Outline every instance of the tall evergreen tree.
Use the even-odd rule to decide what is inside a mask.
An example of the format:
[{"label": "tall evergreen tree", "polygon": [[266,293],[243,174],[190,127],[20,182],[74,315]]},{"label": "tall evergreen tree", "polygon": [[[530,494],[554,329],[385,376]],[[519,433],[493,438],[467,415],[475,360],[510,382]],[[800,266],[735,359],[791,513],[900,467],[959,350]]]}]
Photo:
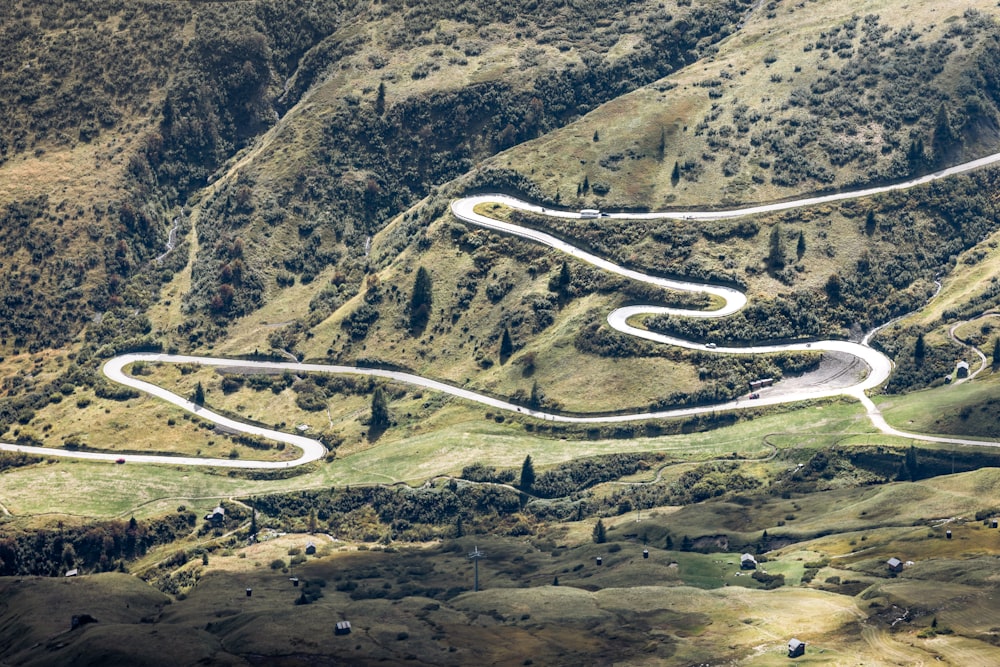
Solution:
[{"label": "tall evergreen tree", "polygon": [[926,346],[923,333],[922,333],[917,336],[914,348],[914,362],[919,367],[923,365],[926,353]]},{"label": "tall evergreen tree", "polygon": [[554,281],[550,278],[549,288],[557,292],[561,306],[569,300],[570,294],[569,290],[572,280],[572,275],[568,263],[564,261],[561,266],[559,274]]},{"label": "tall evergreen tree", "polygon": [[200,380],[196,385],[191,401],[197,405],[204,405],[205,401],[205,393],[204,388]]},{"label": "tall evergreen tree", "polygon": [[388,428],[391,422],[385,394],[381,386],[376,386],[372,396],[370,426],[373,431],[380,431]]},{"label": "tall evergreen tree", "polygon": [[914,481],[919,478],[919,466],[915,447],[911,445],[909,449],[907,450],[905,460],[905,466],[907,477],[910,481]]},{"label": "tall evergreen tree", "polygon": [[839,303],[842,295],[842,283],[838,274],[834,273],[829,276],[824,288],[830,302],[834,304]]},{"label": "tall evergreen tree", "polygon": [[869,209],[866,216],[865,227],[865,231],[866,235],[871,236],[874,234],[876,227],[876,217],[873,209]]},{"label": "tall evergreen tree", "polygon": [[430,273],[421,265],[416,273],[410,304],[410,326],[412,333],[420,334],[426,326],[429,318],[432,301],[432,285]]},{"label": "tall evergreen tree", "polygon": [[671,182],[674,187],[679,183],[680,177],[680,171],[679,162],[675,161],[672,171],[671,176]]},{"label": "tall evergreen tree", "polygon": [[385,110],[385,84],[383,80],[379,85],[376,96],[374,109],[376,114],[383,115]]},{"label": "tall evergreen tree", "polygon": [[1000,335],[994,341],[994,345],[992,355],[992,370],[997,371],[1000,367]]},{"label": "tall evergreen tree", "polygon": [[529,453],[525,458],[521,470],[519,487],[521,491],[528,493],[531,492],[535,479],[535,474],[532,459]]},{"label": "tall evergreen tree", "polygon": [[598,519],[593,530],[592,537],[594,542],[600,544],[606,542],[606,528],[601,519]]},{"label": "tall evergreen tree", "polygon": [[499,351],[500,359],[501,364],[506,362],[509,359],[513,352],[513,343],[508,329],[505,325],[501,339]]},{"label": "tall evergreen tree", "polygon": [[949,115],[944,103],[940,103],[935,120],[935,124],[932,136],[932,145],[933,159],[934,163],[940,165],[951,151],[955,143],[956,138],[952,129]]},{"label": "tall evergreen tree", "polygon": [[804,232],[800,230],[797,243],[796,250],[797,259],[801,259],[804,255],[806,250],[806,244],[804,234]]},{"label": "tall evergreen tree", "polygon": [[785,257],[786,253],[783,233],[780,224],[775,224],[772,229],[769,241],[769,253],[767,259],[768,266],[771,270],[778,271],[782,270],[785,266]]},{"label": "tall evergreen tree", "polygon": [[570,270],[567,262],[563,260],[558,280],[558,284],[561,289],[565,289],[570,285],[572,278]]}]

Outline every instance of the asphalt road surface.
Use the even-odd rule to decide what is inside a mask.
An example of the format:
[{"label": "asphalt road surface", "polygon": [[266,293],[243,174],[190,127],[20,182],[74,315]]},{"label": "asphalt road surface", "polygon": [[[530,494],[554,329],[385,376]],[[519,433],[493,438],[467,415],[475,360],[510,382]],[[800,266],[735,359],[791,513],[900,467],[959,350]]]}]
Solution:
[{"label": "asphalt road surface", "polygon": [[[863,404],[872,423],[884,433],[901,437],[948,444],[1000,446],[1000,442],[930,436],[905,432],[889,426],[865,392],[884,383],[893,368],[889,358],[864,343],[835,340],[740,347],[726,346],[722,341],[710,344],[696,343],[650,331],[630,324],[630,319],[655,314],[667,314],[689,317],[724,317],[739,311],[748,302],[745,294],[733,288],[652,276],[615,264],[546,233],[490,218],[474,211],[478,204],[497,203],[551,217],[581,219],[580,212],[550,209],[503,195],[479,195],[456,200],[452,205],[452,214],[465,222],[542,243],[612,273],[667,289],[712,295],[724,301],[721,307],[707,311],[647,306],[631,306],[613,311],[608,317],[609,325],[621,332],[660,343],[720,354],[760,354],[776,352],[821,351],[841,360],[843,370],[836,368],[813,376],[811,381],[789,383],[784,387],[766,391],[756,400],[743,399],[715,405],[628,414],[581,416],[546,413],[409,373],[360,367],[145,353],[125,354],[109,360],[102,369],[109,379],[156,397],[233,431],[269,438],[298,448],[302,454],[293,461],[257,461],[174,456],[86,452],[0,443],[0,450],[112,462],[124,458],[127,462],[265,469],[286,468],[316,461],[325,455],[326,449],[318,440],[240,422],[213,412],[167,390],[124,373],[124,367],[136,361],[174,363],[298,373],[335,373],[380,377],[445,393],[471,402],[548,421],[583,424],[615,423],[675,417],[844,395],[855,397]],[[901,190],[1000,162],[999,153],[901,183],[737,209],[708,211],[670,211],[651,213],[610,213],[607,217],[644,220],[661,219],[704,220],[730,218],[816,205]]]}]

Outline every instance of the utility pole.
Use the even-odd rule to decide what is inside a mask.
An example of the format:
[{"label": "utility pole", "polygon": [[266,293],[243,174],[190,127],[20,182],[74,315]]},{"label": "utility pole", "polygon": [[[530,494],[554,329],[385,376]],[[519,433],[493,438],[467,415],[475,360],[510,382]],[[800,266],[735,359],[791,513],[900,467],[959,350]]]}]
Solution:
[{"label": "utility pole", "polygon": [[477,545],[473,551],[467,557],[474,562],[474,592],[479,592],[479,577],[478,566],[479,560],[486,557],[486,553],[480,552]]}]

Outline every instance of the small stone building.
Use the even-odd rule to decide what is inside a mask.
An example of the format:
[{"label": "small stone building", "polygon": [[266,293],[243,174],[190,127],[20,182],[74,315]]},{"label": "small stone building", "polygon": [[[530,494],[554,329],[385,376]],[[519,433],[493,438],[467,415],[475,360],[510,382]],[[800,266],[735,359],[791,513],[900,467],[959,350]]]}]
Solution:
[{"label": "small stone building", "polygon": [[960,379],[969,377],[970,368],[968,362],[961,360],[956,365],[956,377]]},{"label": "small stone building", "polygon": [[312,555],[316,553],[316,547],[315,543],[310,541],[306,544],[305,549],[305,554]]},{"label": "small stone building", "polygon": [[740,558],[740,568],[744,570],[755,570],[757,567],[757,562],[755,558],[752,554],[748,553],[743,553]]},{"label": "small stone building", "polygon": [[897,558],[894,557],[887,560],[886,563],[888,567],[890,572],[895,573],[902,572],[903,568],[903,562]]},{"label": "small stone building", "polygon": [[225,511],[223,507],[217,506],[209,513],[204,516],[205,520],[210,522],[214,525],[222,524],[225,519]]},{"label": "small stone building", "polygon": [[788,657],[793,658],[801,656],[805,654],[806,643],[794,638],[792,638],[788,643]]}]

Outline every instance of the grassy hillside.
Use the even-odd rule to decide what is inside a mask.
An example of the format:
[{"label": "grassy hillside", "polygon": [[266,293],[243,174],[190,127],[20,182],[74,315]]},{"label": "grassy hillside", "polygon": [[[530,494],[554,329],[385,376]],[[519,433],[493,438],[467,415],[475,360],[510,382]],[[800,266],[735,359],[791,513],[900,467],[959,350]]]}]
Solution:
[{"label": "grassy hillside", "polygon": [[[9,77],[24,79],[32,61],[47,62],[41,82],[52,95],[109,76],[97,98],[59,122],[28,121],[54,102],[44,95],[27,105],[3,107],[9,141],[2,197],[12,259],[2,269],[11,272],[0,346],[17,368],[37,360],[17,356],[75,342],[70,369],[45,368],[57,381],[30,380],[4,388],[3,422],[28,424],[64,384],[101,389],[95,373],[97,361],[124,349],[191,348],[220,343],[235,319],[296,292],[301,306],[293,313],[294,331],[307,330],[357,293],[368,271],[364,240],[430,191],[495,152],[569,122],[598,104],[669,73],[736,28],[743,6],[719,3],[674,8],[607,2],[580,9],[530,7],[512,24],[505,8],[479,2],[441,3],[418,8],[395,2],[346,10],[336,2],[282,3],[262,2],[109,9],[86,3],[45,15],[43,5],[12,9],[10,29],[31,39],[7,38],[8,62],[28,63]],[[110,66],[110,52],[140,48],[149,32],[164,33],[174,27],[138,67],[124,70]],[[114,109],[96,129],[74,134],[102,104]],[[59,45],[66,29],[82,34],[69,53]],[[179,246],[160,260],[171,228],[177,229]],[[76,189],[57,202],[50,193],[63,184]],[[506,76],[511,61],[525,76],[513,81]],[[253,348],[265,347],[265,337],[254,331]]]},{"label": "grassy hillside", "polygon": [[[516,144],[539,137],[605,102],[673,71],[734,29],[744,7],[739,3],[705,3],[699,7],[603,2],[576,8],[557,6],[520,12],[517,22],[504,21],[505,9],[482,3],[434,3],[418,9],[389,5],[344,26],[302,62],[304,68],[326,72],[256,145],[250,158],[239,161],[209,199],[202,202],[204,224],[197,226],[201,250],[194,259],[192,288],[182,306],[188,317],[179,346],[215,341],[234,317],[251,313],[295,283],[311,283],[326,267],[336,267],[334,284],[316,288],[305,326],[312,326],[347,300],[361,285],[370,267],[366,240],[437,187],[471,170],[481,161]],[[410,235],[419,221],[407,216]],[[422,215],[436,217],[442,209],[432,208]]]},{"label": "grassy hillside", "polygon": [[[306,40],[290,41],[285,15],[267,3],[214,8],[217,30],[198,12],[181,36],[208,58],[192,59],[160,88],[165,102],[145,105],[152,114],[120,184],[128,192],[150,192],[160,211],[122,209],[146,247],[137,257],[126,239],[105,263],[110,308],[86,334],[83,360],[136,346],[235,352],[295,351],[313,358],[378,359],[507,396],[528,396],[536,382],[551,404],[570,410],[631,408],[729,396],[751,375],[781,375],[787,362],[768,360],[765,368],[628,344],[602,329],[603,313],[624,300],[671,302],[677,299],[608,280],[569,262],[570,286],[551,288],[564,261],[557,254],[449,225],[446,201],[469,186],[508,188],[567,205],[646,207],[725,203],[715,194],[743,177],[756,187],[740,200],[772,199],[817,188],[896,178],[979,152],[989,146],[992,85],[988,64],[996,29],[986,15],[972,11],[927,22],[927,29],[912,32],[892,6],[832,24],[822,5],[754,11],[739,28],[739,7],[626,8],[613,5],[526,13],[513,27],[504,25],[497,10],[463,2],[458,9],[381,6],[377,12],[316,22]],[[992,232],[990,176],[961,179],[944,190],[734,223],[637,225],[557,229],[619,260],[658,271],[745,284],[752,296],[751,309],[723,323],[655,321],[651,325],[700,339],[753,340],[852,334],[920,305],[950,258]],[[410,271],[434,265],[432,323],[419,333],[406,326]],[[184,242],[156,272],[145,262],[164,242],[167,209],[209,176],[218,181],[193,197],[178,224]],[[7,419],[39,410],[54,388],[18,387]],[[871,126],[864,149],[839,159],[830,151],[845,126]],[[778,149],[790,161],[817,165],[833,178],[788,177],[772,153]],[[855,98],[863,82],[870,100],[830,113],[822,89]],[[778,34],[791,31],[805,58],[772,59]],[[616,400],[597,407],[575,379],[584,365],[594,374],[591,387]],[[741,161],[738,176],[715,170],[728,150]],[[515,354],[499,364],[503,325],[509,328]],[[224,95],[201,99],[194,84],[212,79]],[[939,107],[948,117],[949,141],[933,138]],[[908,141],[924,143],[925,153],[899,166]],[[751,95],[763,92],[757,120],[742,119]],[[915,78],[932,81],[934,95],[912,96]],[[432,189],[479,164],[484,166],[440,193]],[[257,78],[240,78],[230,68],[241,57]],[[931,375],[915,373],[899,386],[927,384]],[[252,41],[236,40],[237,26],[253,26]],[[157,285],[179,269],[157,304]],[[520,65],[516,84],[505,73],[513,60]],[[949,353],[945,345],[932,366],[935,374]],[[663,79],[657,78],[702,55],[706,57]],[[669,377],[666,389],[641,378]],[[776,234],[784,248],[776,260],[772,251]],[[248,103],[241,87],[257,86]],[[525,140],[495,160],[490,155]]]},{"label": "grassy hillside", "polygon": [[[743,359],[649,344],[612,332],[604,320],[614,307],[639,303],[707,308],[711,302],[614,278],[539,245],[460,224],[447,210],[452,199],[472,191],[502,191],[567,209],[715,208],[897,180],[998,150],[1000,130],[996,7],[980,0],[953,9],[934,2],[649,2],[637,0],[561,2],[257,0],[213,3],[23,3],[0,9],[0,277],[0,439],[51,446],[288,461],[292,450],[217,431],[199,419],[101,379],[101,362],[128,349],[388,365],[528,405],[580,414],[713,402],[744,393],[748,378],[790,376],[816,368],[820,355],[757,355]],[[193,663],[510,664],[784,664],[787,639],[803,639],[813,664],[995,663],[996,534],[986,522],[1000,511],[996,449],[929,446],[877,433],[856,401],[836,400],[640,424],[576,427],[503,414],[411,387],[356,378],[216,371],[191,365],[135,364],[129,371],[187,397],[200,385],[211,409],[292,432],[302,425],[330,447],[329,457],[301,469],[271,472],[109,464],[11,455],[1,456],[0,649],[13,664]],[[892,425],[908,430],[996,438],[996,369],[997,169],[988,169],[906,192],[732,221],[551,220],[490,206],[491,215],[548,230],[617,262],[653,272],[739,286],[751,299],[745,311],[720,321],[648,318],[645,326],[706,342],[846,338],[913,311],[875,339],[897,364],[879,404]],[[387,397],[388,429],[369,428],[376,386]],[[483,592],[472,592],[468,553],[478,546]],[[959,358],[984,371],[969,383],[953,374]],[[760,560],[756,577],[738,567],[746,551]],[[215,526],[201,518],[221,503],[227,519]],[[885,567],[890,556],[913,562],[895,575]],[[353,622],[349,637],[332,634],[341,618]],[[78,612],[97,620],[70,631]]]},{"label": "grassy hillside", "polygon": [[200,187],[225,157],[269,123],[280,78],[321,33],[339,22],[340,8],[334,3],[315,3],[314,12],[291,33],[289,21],[297,9],[286,3],[212,3],[198,6],[166,2],[131,5],[84,2],[67,5],[31,2],[7,5],[2,11],[3,84],[8,96],[0,105],[0,208],[3,212],[5,307],[0,347],[5,354],[65,344],[93,317],[118,308],[144,309],[155,296],[156,285],[176,268],[171,261],[153,262],[164,250],[171,221],[192,188]]},{"label": "grassy hillside", "polygon": [[[471,185],[511,189],[569,206],[653,207],[727,203],[713,194],[743,177],[753,187],[731,201],[770,200],[809,190],[896,179],[985,151],[990,146],[991,84],[984,57],[995,42],[996,28],[986,15],[973,11],[946,17],[918,32],[891,6],[816,32],[831,16],[821,6],[776,11],[776,6],[753,14],[739,32],[721,42],[711,57],[651,85],[612,101],[571,124],[511,150],[447,192],[452,197]],[[574,285],[560,294],[550,288],[564,260],[556,254],[447,224],[446,196],[439,193],[377,234],[357,216],[345,234],[312,221],[298,224],[297,240],[287,237],[288,225],[273,226],[267,244],[241,265],[260,266],[268,275],[246,287],[254,293],[244,302],[234,284],[232,309],[263,308],[232,326],[231,341],[212,344],[231,352],[260,350],[266,332],[269,346],[318,358],[383,360],[506,395],[528,394],[535,381],[553,403],[575,410],[593,404],[573,379],[585,365],[599,387],[613,386],[623,363],[637,380],[647,373],[670,378],[670,391],[658,391],[648,382],[630,382],[639,393],[603,392],[624,399],[605,409],[676,402],[686,395],[724,395],[760,369],[711,368],[720,362],[623,349],[622,342],[603,340],[601,353],[589,341],[600,333],[602,315],[616,304],[601,293],[625,287],[590,275],[586,268],[569,263]],[[668,273],[736,282],[750,289],[752,307],[725,322],[661,321],[651,325],[698,339],[749,340],[851,335],[921,306],[953,255],[982,241],[994,228],[991,175],[960,179],[934,190],[735,223],[554,226],[556,230],[623,262]],[[315,157],[316,133],[292,135],[285,130],[282,142],[271,141],[232,178],[227,203],[238,183],[258,194],[279,184],[254,180],[291,151],[309,162]],[[430,327],[415,333],[406,324],[411,275],[421,264],[433,268],[434,298]],[[229,238],[214,252],[221,268],[197,270],[208,287],[192,289],[205,302],[234,261]],[[798,58],[772,59],[779,33],[787,53],[787,36],[774,25],[792,26],[810,66]],[[719,132],[727,113],[747,114],[745,101],[764,90],[759,119]],[[831,113],[823,92],[802,94],[814,88],[853,98],[864,83],[867,99]],[[830,146],[846,144],[846,126],[867,126],[873,135],[850,139],[861,146],[838,158]],[[509,326],[516,353],[505,371],[498,362],[503,325]],[[717,170],[728,149],[741,158],[739,175]],[[933,139],[937,110],[948,116],[949,140]],[[298,244],[297,256],[266,265],[260,251],[283,253]],[[623,298],[668,302],[677,297],[634,290]],[[213,216],[237,220],[236,212],[218,205],[219,195],[209,203]],[[705,84],[701,77],[716,68],[743,72]],[[933,95],[913,96],[915,78],[933,81]],[[930,375],[905,374],[900,387],[929,383]],[[828,176],[788,174],[805,164],[814,166]],[[672,182],[673,163],[685,165],[692,154],[700,156]],[[392,85],[387,83],[388,105],[382,117],[392,125]],[[951,352],[944,344],[931,367],[938,370]],[[374,207],[381,180],[364,186]],[[444,137],[455,128],[428,126],[429,136]],[[323,86],[347,86],[353,79],[345,73]],[[189,319],[183,326],[199,342],[200,325]],[[657,118],[665,109],[678,116],[672,126]],[[776,233],[783,248],[779,262],[771,253]],[[252,224],[259,207],[251,201],[245,212]],[[376,110],[359,101],[354,117]],[[290,309],[282,296],[289,288],[297,305]],[[926,146],[920,156],[910,152],[909,142]],[[931,17],[935,8],[921,5],[918,11]],[[887,350],[898,356],[898,346],[889,340]]]},{"label": "grassy hillside", "polygon": [[[755,12],[739,31],[719,44],[714,54],[662,81],[615,101],[561,133],[555,133],[507,158],[524,174],[530,168],[543,190],[573,206],[600,204],[609,207],[719,206],[779,199],[809,191],[896,179],[965,156],[988,152],[996,143],[996,87],[990,70],[997,37],[989,3],[945,10],[933,2],[909,3],[904,9],[892,2],[829,5],[825,3],[794,4],[773,2]],[[920,141],[924,153],[909,155],[911,143]],[[948,122],[936,130],[942,105]],[[585,176],[591,191],[580,192]]]},{"label": "grassy hillside", "polygon": [[[996,556],[995,532],[971,516],[995,507],[997,475],[980,470],[918,483],[897,483],[874,489],[742,495],[686,507],[604,518],[606,542],[593,542],[594,520],[535,525],[527,536],[452,536],[437,543],[403,547],[354,542],[341,529],[331,534],[263,530],[253,545],[226,535],[192,548],[184,558],[165,559],[142,575],[176,592],[169,598],[135,578],[117,574],[90,575],[69,579],[3,578],[3,627],[19,627],[19,635],[5,639],[5,655],[26,665],[88,659],[109,642],[119,647],[144,645],[123,653],[158,665],[150,650],[193,627],[199,630],[185,642],[188,665],[207,653],[218,665],[297,654],[300,660],[337,659],[360,663],[409,660],[429,664],[466,664],[474,653],[505,665],[530,659],[558,665],[615,658],[628,664],[699,662],[724,656],[741,664],[781,664],[791,635],[807,641],[807,659],[823,664],[890,663],[939,659],[950,665],[995,659],[989,615],[994,610],[991,560]],[[476,547],[488,555],[479,563],[481,592],[471,592],[472,568],[465,555]],[[90,614],[96,621],[71,631],[56,609]],[[739,567],[739,554],[749,549],[760,561],[755,575]],[[900,574],[889,574],[884,561],[895,555],[911,563]],[[335,636],[332,625],[341,620],[351,621],[351,635]],[[317,545],[316,554],[305,553],[309,542]]]}]

